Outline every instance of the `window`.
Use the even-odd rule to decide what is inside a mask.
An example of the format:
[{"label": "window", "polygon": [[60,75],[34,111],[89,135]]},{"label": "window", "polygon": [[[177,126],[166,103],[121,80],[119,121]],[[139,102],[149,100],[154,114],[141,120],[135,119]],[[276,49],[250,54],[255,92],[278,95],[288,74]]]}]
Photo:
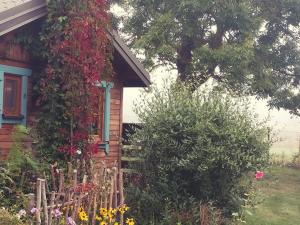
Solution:
[{"label": "window", "polygon": [[21,76],[18,76],[4,73],[4,97],[3,114],[5,118],[20,118],[21,116],[21,95],[22,81]]},{"label": "window", "polygon": [[28,69],[16,67],[8,66],[0,64],[0,129],[3,124],[21,124],[26,125],[27,107],[27,90],[28,76],[30,76],[32,71]]},{"label": "window", "polygon": [[93,120],[91,126],[90,134],[97,137],[97,141],[102,142],[103,142],[103,137],[104,119],[104,109],[105,95],[103,87],[102,89],[101,87],[99,91],[98,102],[98,107],[97,114],[94,115]]}]

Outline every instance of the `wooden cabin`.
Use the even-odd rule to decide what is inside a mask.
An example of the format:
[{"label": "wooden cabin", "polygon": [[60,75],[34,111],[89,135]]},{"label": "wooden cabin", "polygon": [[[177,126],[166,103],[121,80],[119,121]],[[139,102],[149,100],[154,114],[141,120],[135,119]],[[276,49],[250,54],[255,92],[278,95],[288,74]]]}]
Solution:
[{"label": "wooden cabin", "polygon": [[[11,136],[13,127],[18,124],[22,124],[26,126],[34,126],[36,108],[32,100],[32,81],[31,74],[35,67],[35,62],[30,61],[30,55],[23,49],[19,46],[10,44],[15,32],[40,20],[44,19],[47,13],[47,6],[45,0],[16,0],[12,1],[0,1],[0,159],[5,159],[8,155],[12,142]],[[114,49],[113,67],[115,72],[113,79],[109,81],[103,81],[100,88],[104,88],[105,98],[103,109],[103,113],[98,113],[104,118],[100,118],[104,123],[97,135],[102,141],[99,147],[101,152],[95,157],[99,163],[103,158],[108,162],[120,162],[121,156],[120,144],[121,146],[123,94],[123,88],[128,87],[146,87],[150,85],[149,75],[116,33],[108,34],[111,38]]]}]

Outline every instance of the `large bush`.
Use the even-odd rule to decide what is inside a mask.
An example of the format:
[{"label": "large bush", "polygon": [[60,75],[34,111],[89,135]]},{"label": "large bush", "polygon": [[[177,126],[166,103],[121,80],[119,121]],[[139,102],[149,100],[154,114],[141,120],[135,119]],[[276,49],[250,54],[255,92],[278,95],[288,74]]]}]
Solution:
[{"label": "large bush", "polygon": [[[192,92],[190,88],[177,84],[160,91],[154,88],[151,95],[145,98],[139,105],[137,112],[143,126],[133,137],[133,143],[142,147],[138,154],[144,162],[135,167],[140,175],[133,185],[127,188],[129,204],[136,208],[136,216],[140,224],[158,224],[171,214],[180,215],[176,222],[180,221],[184,224],[196,224],[196,220],[186,223],[193,218],[193,210],[198,211],[199,202],[214,202],[217,207],[222,208],[224,213],[229,215],[240,206],[239,198],[245,193],[243,180],[248,175],[263,167],[268,157],[269,142],[268,138],[268,130],[264,123],[259,123],[246,102],[241,99],[232,98],[224,94],[213,91],[204,93],[203,91]],[[160,224],[176,224],[174,222]]]}]

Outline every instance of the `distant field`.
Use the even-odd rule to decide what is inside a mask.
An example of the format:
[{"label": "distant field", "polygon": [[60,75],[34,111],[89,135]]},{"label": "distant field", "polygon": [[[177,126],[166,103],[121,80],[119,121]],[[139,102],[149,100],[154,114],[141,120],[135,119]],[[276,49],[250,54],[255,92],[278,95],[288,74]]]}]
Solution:
[{"label": "distant field", "polygon": [[250,210],[253,214],[252,216],[248,215],[246,219],[248,225],[300,225],[300,170],[295,169],[278,167],[274,167],[268,171],[264,180],[260,182],[258,186],[262,194],[263,202],[255,209]]}]

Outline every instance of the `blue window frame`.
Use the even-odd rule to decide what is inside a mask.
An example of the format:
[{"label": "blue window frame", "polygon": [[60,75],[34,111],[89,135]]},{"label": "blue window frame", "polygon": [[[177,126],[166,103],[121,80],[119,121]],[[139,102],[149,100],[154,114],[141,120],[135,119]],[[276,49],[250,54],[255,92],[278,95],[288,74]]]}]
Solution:
[{"label": "blue window frame", "polygon": [[[2,124],[21,124],[26,125],[27,111],[27,101],[28,77],[32,74],[32,70],[23,68],[4,65],[0,64],[0,129],[2,126]],[[4,112],[4,84],[5,74],[7,74],[21,77],[21,97],[20,102],[21,106],[20,107],[21,117],[19,118],[8,118],[3,116]]]},{"label": "blue window frame", "polygon": [[114,84],[113,82],[101,81],[102,82],[98,85],[100,88],[104,88],[105,97],[104,106],[104,127],[102,132],[103,138],[104,143],[101,143],[99,148],[104,149],[104,150],[106,154],[109,154],[110,149],[109,146],[110,125],[110,111],[111,97],[110,90],[113,88]]}]

